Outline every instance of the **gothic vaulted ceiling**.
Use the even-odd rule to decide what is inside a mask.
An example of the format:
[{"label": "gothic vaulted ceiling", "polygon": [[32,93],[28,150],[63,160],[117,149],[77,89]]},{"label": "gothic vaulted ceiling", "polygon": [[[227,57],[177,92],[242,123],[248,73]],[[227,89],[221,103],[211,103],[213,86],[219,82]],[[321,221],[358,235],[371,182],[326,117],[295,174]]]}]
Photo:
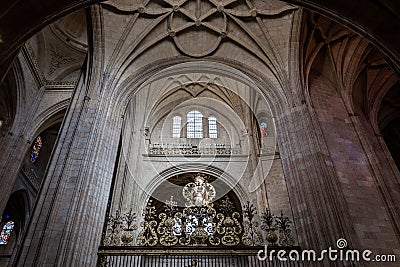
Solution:
[{"label": "gothic vaulted ceiling", "polygon": [[44,84],[56,81],[71,82],[76,81],[80,73],[81,68],[86,55],[87,47],[87,37],[86,16],[84,10],[79,10],[64,17],[51,24],[36,34],[25,44],[25,48],[32,65],[34,66],[34,70],[38,79]]},{"label": "gothic vaulted ceiling", "polygon": [[[400,26],[400,3],[395,0],[356,0],[352,1],[344,0],[287,0],[285,1],[309,8],[315,11],[322,13],[330,18],[345,24],[356,31],[365,35],[376,45],[384,50],[386,56],[391,58],[395,65],[400,66],[400,36],[396,33]],[[29,38],[34,35],[37,31],[58,18],[72,11],[100,1],[96,0],[63,0],[55,1],[35,0],[21,1],[13,0],[2,4],[0,12],[0,71],[4,71],[9,64],[17,49]]]}]

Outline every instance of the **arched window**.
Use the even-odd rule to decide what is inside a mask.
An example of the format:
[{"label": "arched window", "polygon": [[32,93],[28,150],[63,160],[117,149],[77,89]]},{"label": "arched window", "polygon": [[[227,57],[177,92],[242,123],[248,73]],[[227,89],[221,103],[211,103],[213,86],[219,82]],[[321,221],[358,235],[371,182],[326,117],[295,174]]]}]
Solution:
[{"label": "arched window", "polygon": [[218,137],[217,122],[216,118],[214,117],[210,117],[208,118],[209,132],[209,138],[216,138]]},{"label": "arched window", "polygon": [[261,122],[260,125],[261,137],[267,137],[268,133],[267,128],[267,123],[265,122]]},{"label": "arched window", "polygon": [[190,111],[187,115],[187,138],[203,138],[203,125],[202,123],[203,117],[202,113],[196,110],[192,110],[194,111]]},{"label": "arched window", "polygon": [[174,138],[180,138],[181,132],[181,118],[180,116],[176,116],[174,117],[173,118],[173,125],[172,132],[173,132],[172,134]]},{"label": "arched window", "polygon": [[34,144],[32,148],[31,157],[31,162],[34,163],[35,163],[38,157],[43,144],[42,145],[42,140],[41,136],[37,136],[35,140]]},{"label": "arched window", "polygon": [[3,227],[3,228],[0,234],[0,245],[7,245],[8,242],[11,236],[11,234],[14,228],[14,222],[12,221],[8,221]]}]

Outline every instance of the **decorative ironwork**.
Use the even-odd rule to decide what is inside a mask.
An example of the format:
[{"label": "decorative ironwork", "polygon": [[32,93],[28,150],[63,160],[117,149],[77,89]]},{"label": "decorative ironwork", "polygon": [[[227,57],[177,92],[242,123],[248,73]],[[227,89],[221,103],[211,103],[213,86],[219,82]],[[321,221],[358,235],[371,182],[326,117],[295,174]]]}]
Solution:
[{"label": "decorative ironwork", "polygon": [[[180,211],[177,207],[177,203],[172,198],[166,202],[163,211],[156,215],[156,209],[150,201],[143,214],[144,220],[140,223],[141,229],[136,240],[136,246],[154,247],[158,245],[166,247],[181,246],[203,247],[208,246],[247,246],[252,247],[266,245],[289,247],[295,244],[294,238],[291,234],[291,220],[281,212],[280,216],[274,216],[268,208],[261,215],[261,225],[255,218],[257,214],[256,210],[252,204],[248,202],[243,206],[243,217],[241,222],[240,213],[236,211],[233,204],[227,196],[220,201],[218,212],[212,205],[206,206],[195,206],[187,207]],[[116,215],[107,217],[107,230],[102,242],[104,246],[127,246],[134,245],[134,232],[137,228],[136,222],[136,215],[130,211],[123,214],[117,211]],[[260,230],[265,231],[265,241]]]},{"label": "decorative ironwork", "polygon": [[170,200],[166,202],[165,209],[165,213],[160,213],[158,217],[161,221],[158,226],[157,231],[157,232],[160,236],[160,244],[164,246],[172,246],[177,244],[178,242],[178,238],[176,234],[178,230],[177,230],[176,226],[176,222],[180,218],[173,215],[176,210],[177,204],[178,203],[173,200],[173,196],[171,196]]},{"label": "decorative ironwork", "polygon": [[268,244],[275,245],[278,239],[278,237],[276,233],[275,234],[276,226],[275,217],[270,211],[267,207],[266,210],[266,211],[262,213],[262,222],[261,229],[265,231],[266,231],[266,239],[268,243]]},{"label": "decorative ironwork", "polygon": [[221,201],[221,205],[220,209],[221,213],[227,216],[235,211],[235,207],[233,203],[230,200],[228,196],[225,196]]},{"label": "decorative ironwork", "polygon": [[107,267],[108,265],[107,256],[105,255],[100,255],[98,259],[97,267],[98,266],[99,267]]},{"label": "decorative ironwork", "polygon": [[282,210],[281,213],[279,217],[276,217],[277,224],[279,232],[279,244],[282,246],[293,246],[295,242],[293,236],[291,235],[291,231],[290,226],[291,222],[287,216],[283,216]]},{"label": "decorative ironwork", "polygon": [[276,232],[277,230],[279,233],[279,245],[284,246],[293,246],[295,242],[294,238],[291,234],[290,226],[291,222],[289,218],[283,215],[282,210],[280,216],[275,216],[271,213],[269,209],[265,209],[267,210],[262,214],[262,220],[263,224],[260,228],[266,231],[266,239],[269,245],[275,245],[278,240],[278,236]]},{"label": "decorative ironwork", "polygon": [[107,220],[106,233],[103,239],[103,244],[105,245],[114,246],[118,246],[120,245],[121,225],[122,221],[120,216],[119,211],[116,211],[116,215],[111,215],[107,217]]},{"label": "decorative ironwork", "polygon": [[133,239],[134,241],[134,236],[133,231],[137,229],[137,225],[133,224],[136,222],[137,218],[136,214],[132,212],[132,208],[130,211],[122,216],[122,228],[124,232],[121,236],[121,240],[123,244],[127,246],[132,244]]},{"label": "decorative ironwork", "polygon": [[222,238],[221,240],[222,244],[226,246],[233,246],[238,245],[240,240],[239,235],[242,231],[242,228],[238,220],[240,216],[239,213],[235,212],[230,216],[225,217],[223,214],[219,213],[217,217],[219,220],[217,228],[218,233],[224,236]]},{"label": "decorative ironwork", "polygon": [[244,219],[243,223],[244,229],[244,233],[242,237],[242,241],[245,246],[260,246],[264,243],[262,235],[259,230],[259,222],[253,220],[256,214],[256,210],[254,206],[249,202],[248,202],[244,205],[243,210]]},{"label": "decorative ironwork", "polygon": [[126,246],[131,245],[134,240],[134,236],[133,232],[138,229],[136,224],[135,224],[137,217],[135,213],[131,210],[126,213],[122,213],[117,210],[115,216],[110,215],[107,219],[107,227],[105,236],[103,239],[103,245],[111,245],[116,246],[122,245]]},{"label": "decorative ironwork", "polygon": [[156,220],[156,211],[155,207],[150,204],[152,204],[151,200],[150,200],[143,213],[144,219],[146,219],[139,224],[141,225],[142,229],[137,238],[137,245],[142,246],[154,246],[156,245],[158,241],[158,237],[155,228],[158,224]]},{"label": "decorative ironwork", "polygon": [[[213,203],[216,193],[214,187],[208,183],[204,175],[198,174],[193,177],[194,181],[185,186],[182,193],[187,202],[185,207],[178,207],[172,195],[162,208],[157,210],[151,199],[143,212],[143,220],[140,224],[140,230],[135,241],[136,219],[136,214],[131,211],[124,213],[117,211],[115,215],[107,217],[106,233],[103,239],[103,246],[113,246],[170,247],[176,246],[183,247],[255,247],[264,245],[285,247],[294,245],[295,241],[291,233],[291,220],[281,212],[280,216],[274,216],[268,208],[260,215],[261,223],[255,218],[259,218],[256,209],[249,201],[243,207],[242,217],[228,195]],[[264,232],[263,236],[260,230]]]},{"label": "decorative ironwork", "polygon": [[197,174],[194,178],[194,182],[186,184],[182,193],[184,197],[188,202],[186,204],[187,207],[200,206],[206,206],[210,205],[213,199],[215,198],[216,192],[213,186],[208,183],[205,176],[201,174]]},{"label": "decorative ironwork", "polygon": [[[186,267],[234,267],[278,267],[295,267],[304,265],[301,261],[291,261],[288,256],[290,252],[295,250],[300,251],[300,247],[269,247],[265,254],[266,260],[260,260],[258,254],[260,250],[265,250],[265,247],[251,247],[230,249],[226,249],[221,247],[203,248],[180,247],[179,249],[172,249],[145,247],[131,247],[128,249],[125,247],[100,247],[98,254],[99,256],[97,266],[119,267],[146,266],[169,267],[173,266]],[[286,253],[278,258],[276,251],[285,251]]]},{"label": "decorative ironwork", "polygon": [[183,210],[183,216],[184,220],[183,224],[184,234],[185,238],[181,239],[186,242],[181,243],[181,245],[207,246],[206,242],[210,236],[212,238],[212,242],[216,243],[213,238],[215,225],[212,220],[216,217],[216,212],[214,208],[210,206],[195,206],[193,207],[188,207]]}]

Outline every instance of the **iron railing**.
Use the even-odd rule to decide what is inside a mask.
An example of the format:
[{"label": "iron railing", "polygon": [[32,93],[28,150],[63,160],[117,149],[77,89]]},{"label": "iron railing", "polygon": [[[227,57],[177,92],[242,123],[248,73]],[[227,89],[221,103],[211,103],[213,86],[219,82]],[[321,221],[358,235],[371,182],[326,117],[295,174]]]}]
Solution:
[{"label": "iron railing", "polygon": [[[100,246],[98,254],[98,266],[101,267],[191,267],[276,267],[292,267],[303,266],[297,261],[283,260],[277,257],[276,253],[280,250],[290,251],[295,250],[299,251],[299,247],[287,247],[275,246],[266,248],[264,247],[250,247],[233,249],[200,247],[196,248],[192,247],[168,248],[140,247],[114,247]],[[264,257],[267,250],[268,255],[263,259],[258,256],[261,249],[260,256]],[[274,251],[273,255],[268,253]]]}]

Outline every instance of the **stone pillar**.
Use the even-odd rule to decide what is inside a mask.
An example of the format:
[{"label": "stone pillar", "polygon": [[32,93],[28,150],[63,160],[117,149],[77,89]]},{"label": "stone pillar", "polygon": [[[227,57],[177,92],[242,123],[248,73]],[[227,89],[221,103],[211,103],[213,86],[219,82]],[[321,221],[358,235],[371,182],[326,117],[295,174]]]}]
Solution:
[{"label": "stone pillar", "polygon": [[[390,221],[392,214],[390,206],[395,205],[390,198],[390,194],[385,187],[385,181],[381,180],[371,165],[370,156],[361,141],[360,132],[365,135],[365,129],[358,128],[358,133],[352,121],[352,115],[347,110],[341,97],[324,76],[314,73],[310,78],[310,92],[317,119],[329,152],[330,161],[326,162],[333,165],[336,175],[335,180],[343,198],[337,200],[343,202],[343,207],[347,209],[350,216],[346,218],[352,224],[359,246],[353,248],[362,249],[368,249],[377,253],[393,254],[400,249],[400,243],[396,237],[397,233]],[[392,196],[399,196],[399,187],[395,181],[397,177],[392,177]],[[394,215],[398,220],[398,216],[393,209]]]},{"label": "stone pillar", "polygon": [[20,133],[12,133],[12,135],[7,135],[1,140],[0,144],[3,150],[0,157],[0,173],[1,189],[2,193],[0,195],[0,214],[2,214],[5,208],[13,188],[19,170],[23,161],[23,157],[25,156],[27,152],[30,147],[30,142],[24,134]]},{"label": "stone pillar", "polygon": [[208,118],[203,117],[202,120],[203,130],[203,134],[204,132],[203,138],[209,138],[209,123]]},{"label": "stone pillar", "polygon": [[348,249],[357,249],[361,251],[368,249],[377,254],[396,254],[399,249],[399,244],[396,238],[396,232],[390,221],[390,217],[385,208],[385,203],[380,193],[380,187],[368,164],[366,152],[362,147],[344,105],[343,101],[329,82],[318,77],[310,77],[310,86],[311,97],[307,101],[297,102],[285,112],[281,113],[276,116],[277,127],[285,176],[299,239],[299,243],[303,249],[314,249],[320,251],[329,247],[336,248],[336,241],[341,238],[346,238]]},{"label": "stone pillar", "polygon": [[17,265],[22,266],[95,266],[97,259],[97,249],[100,243],[117,150],[121,124],[120,118],[114,118],[107,110],[109,98],[106,94],[110,91],[102,88],[103,43],[102,39],[101,6],[92,6],[90,10],[91,16],[87,16],[89,28],[93,27],[93,32],[89,33],[90,45],[85,69],[82,72],[61,129],[60,133],[36,207]]},{"label": "stone pillar", "polygon": [[337,238],[345,237],[349,242],[349,246],[356,248],[358,243],[351,221],[348,220],[350,213],[345,203],[343,194],[338,183],[334,168],[331,163],[328,152],[325,148],[313,122],[312,117],[306,104],[299,104],[276,116],[276,126],[284,173],[287,186],[300,246],[304,249],[313,249],[317,250],[335,246]]},{"label": "stone pillar", "polygon": [[182,123],[183,125],[181,129],[181,138],[187,138],[187,122],[186,117],[183,117],[182,119]]},{"label": "stone pillar", "polygon": [[381,134],[374,133],[372,126],[362,112],[356,112],[360,115],[351,116],[351,120],[362,147],[365,151],[366,156],[370,165],[370,171],[374,174],[376,183],[382,198],[385,202],[385,207],[391,221],[392,226],[395,230],[398,242],[400,243],[400,226],[398,222],[400,221],[400,205],[397,204],[400,198],[400,173],[389,151]]},{"label": "stone pillar", "polygon": [[[33,88],[15,88],[15,90],[21,91],[26,90],[17,101],[19,102],[18,109],[11,128],[5,137],[0,139],[0,144],[2,151],[0,154],[0,178],[2,189],[0,196],[0,214],[2,214],[7,203],[15,182],[17,176],[23,162],[23,158],[31,147],[31,143],[35,137],[31,132],[32,122],[33,121],[41,99],[44,93],[44,88],[37,90],[33,84],[29,84]],[[30,97],[30,101],[23,99]]]}]

